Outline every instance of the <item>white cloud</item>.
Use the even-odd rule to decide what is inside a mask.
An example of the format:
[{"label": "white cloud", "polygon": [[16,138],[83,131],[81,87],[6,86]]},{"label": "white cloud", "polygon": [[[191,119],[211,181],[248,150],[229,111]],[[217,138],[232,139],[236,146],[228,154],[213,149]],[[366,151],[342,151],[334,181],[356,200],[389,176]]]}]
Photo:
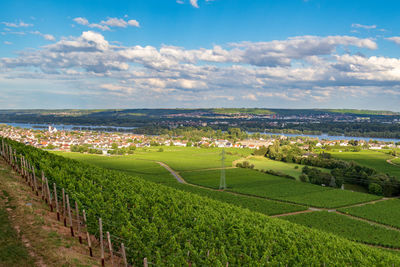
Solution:
[{"label": "white cloud", "polygon": [[399,45],[400,45],[400,37],[389,37],[391,38],[386,38],[386,40],[389,40]]},{"label": "white cloud", "polygon": [[2,42],[7,45],[12,45],[14,43],[7,41]]},{"label": "white cloud", "polygon": [[[151,46],[135,46],[127,47],[107,41],[102,34],[92,31],[84,31],[81,36],[64,38],[55,43],[43,47],[37,50],[28,50],[20,52],[18,56],[0,59],[0,77],[5,76],[9,79],[19,79],[29,77],[34,79],[77,80],[84,85],[89,83],[93,91],[100,88],[104,94],[111,93],[115,96],[136,97],[150,101],[160,100],[188,101],[193,104],[199,104],[195,101],[231,101],[245,99],[265,103],[273,99],[281,101],[311,101],[318,103],[327,101],[337,94],[347,95],[370,96],[373,92],[372,88],[385,88],[387,92],[377,89],[381,93],[395,95],[400,89],[392,85],[400,85],[400,59],[376,56],[367,57],[357,54],[347,54],[338,46],[349,46],[372,50],[378,48],[374,40],[345,36],[330,36],[326,37],[302,36],[267,42],[246,42],[230,44],[224,46],[216,45],[209,49],[201,48],[192,50],[174,46],[163,46],[159,48]],[[351,91],[343,90],[351,87]]]},{"label": "white cloud", "polygon": [[129,26],[140,27],[139,22],[136,20],[129,20],[128,23]]},{"label": "white cloud", "polygon": [[354,28],[370,29],[375,29],[378,27],[375,25],[364,25],[356,23],[353,23],[351,26]]},{"label": "white cloud", "polygon": [[243,99],[249,99],[247,100],[257,101],[257,97],[253,94],[252,93],[242,96]]},{"label": "white cloud", "polygon": [[45,39],[49,41],[55,41],[55,37],[53,35],[49,34],[44,34],[38,31],[33,31],[29,33],[37,35],[39,35],[43,37]]},{"label": "white cloud", "polygon": [[110,28],[106,25],[99,24],[93,23],[89,24],[88,27],[92,28],[96,28],[101,30],[104,31],[110,30]]},{"label": "white cloud", "polygon": [[127,21],[121,18],[108,18],[107,20],[103,20],[99,23],[89,23],[89,22],[86,18],[80,17],[78,17],[73,19],[76,23],[82,25],[87,26],[91,28],[95,28],[99,29],[103,31],[108,31],[112,29],[109,27],[116,27],[125,28],[129,26],[138,27],[140,26],[138,21],[133,19]]},{"label": "white cloud", "polygon": [[72,20],[81,25],[88,25],[89,23],[87,19],[82,17],[79,17],[75,18]]},{"label": "white cloud", "polygon": [[190,4],[194,7],[197,8],[199,8],[198,1],[199,0],[190,0]]},{"label": "white cloud", "polygon": [[126,94],[130,94],[136,90],[133,87],[125,86],[114,84],[102,84],[101,83],[100,88],[105,89],[109,91],[118,92]]},{"label": "white cloud", "polygon": [[53,41],[55,40],[55,37],[53,35],[49,34],[44,34],[43,36],[46,40]]},{"label": "white cloud", "polygon": [[16,28],[21,27],[29,27],[33,26],[33,24],[23,23],[25,22],[21,21],[18,23],[6,22],[2,22],[2,24],[6,25],[8,27],[12,27]]},{"label": "white cloud", "polygon": [[176,3],[180,4],[184,4],[184,1],[180,0],[177,0]]},{"label": "white cloud", "polygon": [[114,18],[109,18],[105,21],[101,21],[101,24],[110,25],[108,26],[115,27],[121,27],[125,28],[127,27],[127,23],[124,19]]}]

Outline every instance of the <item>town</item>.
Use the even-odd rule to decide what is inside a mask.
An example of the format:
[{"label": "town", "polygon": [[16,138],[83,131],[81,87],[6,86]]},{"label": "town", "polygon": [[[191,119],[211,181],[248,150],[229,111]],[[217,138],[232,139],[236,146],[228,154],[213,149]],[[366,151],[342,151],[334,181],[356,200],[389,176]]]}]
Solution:
[{"label": "town", "polygon": [[79,152],[86,152],[96,154],[113,154],[113,150],[121,150],[120,154],[128,153],[138,147],[162,146],[195,147],[243,148],[258,149],[272,145],[277,140],[285,140],[291,144],[296,144],[301,148],[308,151],[312,147],[320,147],[320,148],[337,146],[345,148],[348,147],[361,147],[365,149],[391,149],[400,148],[400,142],[390,142],[370,140],[369,141],[359,140],[327,140],[301,136],[295,137],[289,137],[282,135],[250,134],[247,139],[237,140],[221,139],[203,136],[199,141],[188,140],[185,136],[150,135],[127,133],[118,133],[95,131],[58,130],[54,127],[50,126],[46,129],[27,129],[9,126],[4,124],[0,126],[0,136],[42,149]]}]

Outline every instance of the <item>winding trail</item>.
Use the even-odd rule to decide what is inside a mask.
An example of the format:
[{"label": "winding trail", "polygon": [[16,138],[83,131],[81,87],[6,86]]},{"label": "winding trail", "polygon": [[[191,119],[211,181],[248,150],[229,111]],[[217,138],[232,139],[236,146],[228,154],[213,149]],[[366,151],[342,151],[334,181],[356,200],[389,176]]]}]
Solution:
[{"label": "winding trail", "polygon": [[[293,212],[273,215],[269,217],[280,217],[309,212],[326,210],[332,212],[336,212],[336,208],[324,208],[310,206],[281,200],[272,198],[259,196],[240,193],[227,190],[224,190],[224,192],[234,195],[236,195],[248,197],[261,199],[265,199],[273,201],[282,203],[291,204],[307,207],[310,209],[298,212]],[[178,172],[174,170],[164,162],[157,161],[157,163],[163,167],[171,173],[179,183],[180,183],[212,191],[221,191],[221,190],[200,185],[189,183],[186,181],[184,179]],[[373,204],[379,202],[388,200],[393,198],[385,197],[380,199],[354,204],[338,207],[337,208],[348,208],[367,205],[368,204]],[[214,168],[210,169],[201,169],[204,170],[211,170],[222,169],[220,168]],[[225,169],[236,168],[234,167],[228,167]],[[184,171],[187,172],[192,172],[190,171]],[[399,197],[394,197],[395,199]],[[345,215],[347,214],[342,214]]]},{"label": "winding trail", "polygon": [[400,165],[392,162],[392,160],[394,160],[400,157],[395,156],[397,157],[395,157],[391,159],[387,159],[386,162],[392,165],[400,167]]},{"label": "winding trail", "polygon": [[308,213],[316,211],[316,209],[309,208],[309,209],[301,211],[286,213],[273,215],[269,215],[269,217],[275,217],[275,218],[287,216],[300,214],[304,213]]},{"label": "winding trail", "polygon": [[179,174],[166,164],[162,162],[157,161],[157,163],[163,167],[171,173],[179,183],[186,184],[188,183],[179,175]]},{"label": "winding trail", "polygon": [[373,221],[363,218],[355,216],[348,214],[335,210],[334,212],[338,214],[346,216],[356,220],[367,222],[372,225],[375,225],[386,228],[386,229],[393,230],[399,232],[400,232],[400,229],[395,227],[394,227],[384,224]]}]

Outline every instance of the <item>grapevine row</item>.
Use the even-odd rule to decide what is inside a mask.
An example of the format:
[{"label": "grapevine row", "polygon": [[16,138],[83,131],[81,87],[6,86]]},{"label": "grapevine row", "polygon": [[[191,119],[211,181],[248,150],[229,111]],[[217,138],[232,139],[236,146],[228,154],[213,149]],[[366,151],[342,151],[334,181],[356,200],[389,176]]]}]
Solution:
[{"label": "grapevine row", "polygon": [[143,264],[143,258],[147,257],[149,261],[156,266],[225,266],[228,261],[230,266],[297,265],[340,265],[344,266],[381,265],[400,265],[400,257],[390,253],[351,242],[339,237],[300,226],[231,205],[150,182],[121,173],[92,166],[59,156],[7,139],[5,142],[15,150],[17,155],[21,154],[31,163],[35,170],[42,170],[49,181],[68,191],[71,198],[77,202],[79,206],[86,210],[88,232],[99,237],[97,217],[111,223],[104,225],[104,230],[124,239],[124,244],[128,247],[127,256],[128,261],[136,266]]}]

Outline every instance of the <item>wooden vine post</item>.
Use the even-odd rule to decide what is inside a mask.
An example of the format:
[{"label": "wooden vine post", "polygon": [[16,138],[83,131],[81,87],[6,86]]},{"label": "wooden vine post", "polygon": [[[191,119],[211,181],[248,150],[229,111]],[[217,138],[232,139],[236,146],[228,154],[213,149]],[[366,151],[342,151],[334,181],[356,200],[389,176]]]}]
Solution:
[{"label": "wooden vine post", "polygon": [[56,183],[53,183],[53,188],[54,188],[53,190],[55,202],[57,216],[57,220],[60,221],[60,215],[58,203],[58,198],[57,194]]},{"label": "wooden vine post", "polygon": [[126,255],[124,243],[121,243],[121,250],[124,263],[124,266],[127,267],[128,267],[128,265]]},{"label": "wooden vine post", "polygon": [[32,191],[35,191],[35,177],[34,168],[35,167],[31,166],[31,170],[30,168],[32,174],[31,175],[31,187]]},{"label": "wooden vine post", "polygon": [[110,254],[111,262],[111,266],[114,267],[113,253],[111,241],[110,234],[107,230],[107,234],[106,232],[107,236],[108,244]]},{"label": "wooden vine post", "polygon": [[[42,175],[41,181],[42,180],[41,186],[42,194],[41,193],[42,200],[45,200],[45,193],[44,184],[45,178],[43,170],[41,173]],[[46,202],[47,204],[47,201]]]},{"label": "wooden vine post", "polygon": [[82,238],[80,234],[81,230],[80,232],[80,225],[79,210],[77,202],[75,200],[76,220],[77,218],[77,233],[79,240],[80,244],[82,244]]},{"label": "wooden vine post", "polygon": [[72,220],[71,211],[70,205],[69,198],[68,194],[66,194],[66,199],[68,212],[70,227],[71,232],[71,236],[74,237],[73,224]]},{"label": "wooden vine post", "polygon": [[143,265],[144,267],[148,267],[148,265],[147,258],[144,258],[143,261]]},{"label": "wooden vine post", "polygon": [[36,194],[38,196],[37,180],[36,178],[35,171],[34,167],[32,167],[33,179],[34,187],[33,187]]},{"label": "wooden vine post", "polygon": [[62,197],[63,213],[63,219],[65,228],[67,226],[66,219],[67,218],[66,213],[66,207],[65,192],[64,188],[62,188]]},{"label": "wooden vine post", "polygon": [[53,208],[51,195],[48,182],[48,180],[46,177],[46,186],[48,198],[50,208],[51,212],[53,212]]},{"label": "wooden vine post", "polygon": [[101,265],[104,266],[105,266],[104,251],[103,237],[102,222],[101,218],[99,218],[99,228],[100,240],[101,256]]},{"label": "wooden vine post", "polygon": [[87,239],[89,250],[90,256],[93,257],[92,247],[91,246],[91,242],[90,235],[87,228],[88,227],[87,224],[86,213],[84,209],[83,211],[83,217],[84,223],[86,227],[86,231]]}]

